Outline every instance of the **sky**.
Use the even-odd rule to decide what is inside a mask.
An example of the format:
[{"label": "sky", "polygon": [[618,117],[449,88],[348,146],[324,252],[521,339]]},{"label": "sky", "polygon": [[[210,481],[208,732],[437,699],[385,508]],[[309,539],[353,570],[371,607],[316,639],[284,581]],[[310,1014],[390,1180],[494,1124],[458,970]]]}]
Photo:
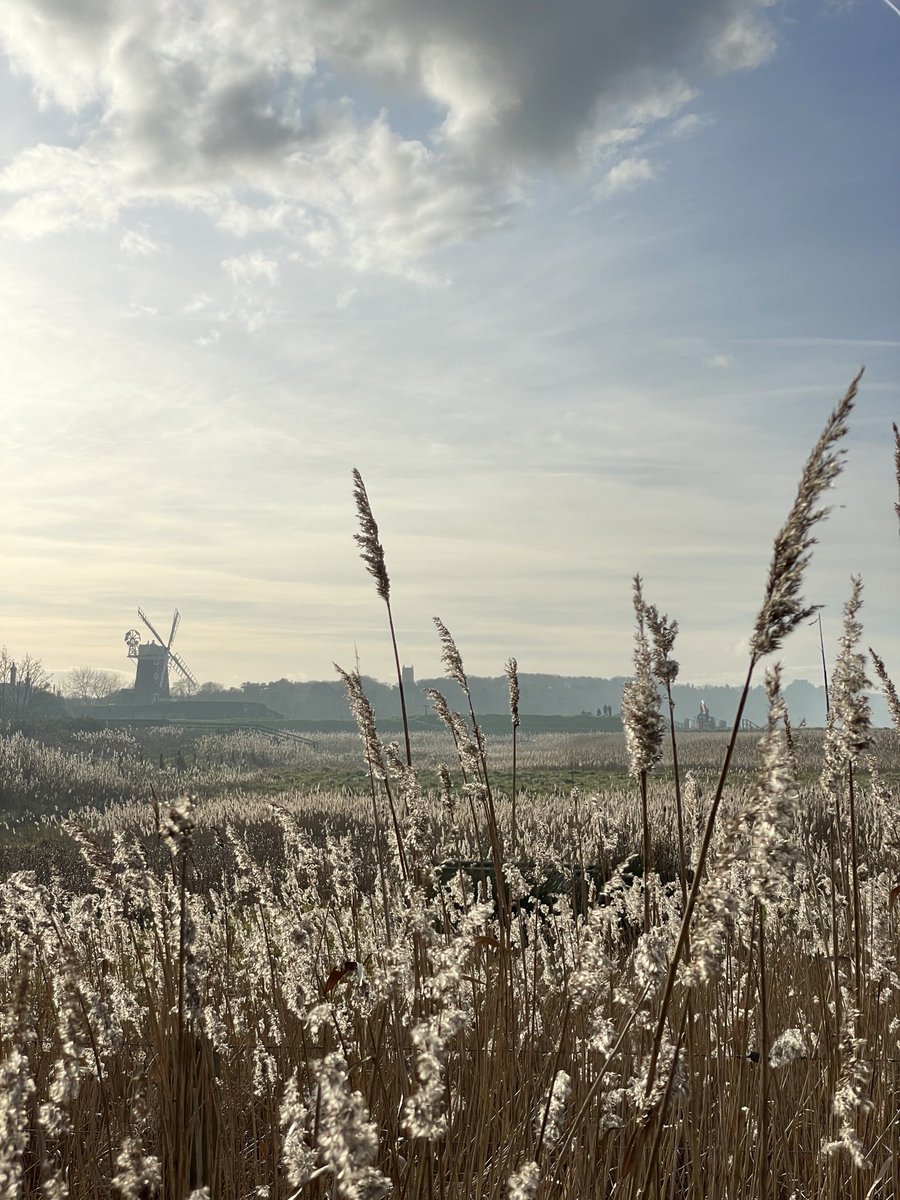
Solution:
[{"label": "sky", "polygon": [[[855,373],[866,366],[842,475],[806,581],[833,659],[852,574],[863,575],[865,637],[900,677],[900,563],[890,422],[900,420],[900,140],[900,12],[885,0],[491,0],[28,0],[0,0],[0,642],[60,673],[79,665],[128,671],[124,638],[142,606],[162,632],[180,609],[177,650],[199,680],[329,679],[335,662],[387,680],[393,670],[384,607],[356,552],[351,470],[363,473],[385,550],[401,656],[421,677],[440,673],[434,615],[452,630],[470,675],[497,675],[512,654],[523,672],[627,675],[632,651],[631,577],[640,571],[648,600],[679,620],[682,679],[717,684],[742,680],[772,547],[812,444]],[[819,678],[818,631],[799,629],[782,652],[787,677]]]}]

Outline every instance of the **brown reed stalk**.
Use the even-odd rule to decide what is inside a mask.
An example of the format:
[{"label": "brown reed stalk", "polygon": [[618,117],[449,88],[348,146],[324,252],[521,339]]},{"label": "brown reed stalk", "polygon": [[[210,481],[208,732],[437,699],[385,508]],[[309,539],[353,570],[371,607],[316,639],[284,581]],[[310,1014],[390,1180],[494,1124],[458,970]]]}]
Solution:
[{"label": "brown reed stalk", "polygon": [[[658,1196],[660,1191],[659,1150],[665,1121],[660,1119],[656,1121],[653,1142],[649,1153],[646,1157],[646,1163],[642,1183],[638,1195],[642,1197],[647,1196]],[[659,1111],[663,1112],[670,1098],[678,1067],[679,1059],[685,1036],[687,1022],[690,1012],[686,1005],[682,1012],[680,1024],[672,1058],[663,1093],[659,1103]],[[653,1191],[649,1191],[652,1177]]]},{"label": "brown reed stalk", "polygon": [[519,710],[520,695],[517,660],[512,657],[507,660],[505,671],[508,680],[509,702],[512,731],[512,768],[511,791],[511,828],[512,858],[516,859],[517,847],[517,734],[520,723]]},{"label": "brown reed stalk", "polygon": [[[892,428],[894,435],[894,458],[895,470],[898,492],[898,497],[900,497],[900,431],[896,423],[892,423]],[[900,523],[900,498],[895,505],[895,511]]]},{"label": "brown reed stalk", "polygon": [[639,785],[641,804],[643,871],[644,934],[649,934],[651,926],[650,899],[650,886],[649,879],[650,875],[651,847],[647,771],[641,769],[639,777]]},{"label": "brown reed stalk", "polygon": [[818,627],[820,654],[822,668],[824,692],[826,712],[826,722],[830,712],[830,697],[826,655],[822,622],[821,616],[821,612],[817,612],[815,621],[810,623],[810,625],[816,624]]},{"label": "brown reed stalk", "polygon": [[863,940],[862,917],[862,909],[859,874],[859,836],[853,762],[847,764],[847,777],[849,806],[851,883],[853,918],[854,976],[858,1003],[862,1004],[863,975],[862,970],[862,946]]},{"label": "brown reed stalk", "polygon": [[760,1015],[760,1044],[759,1048],[760,1084],[760,1132],[758,1162],[758,1177],[760,1181],[760,1200],[768,1200],[770,1192],[770,1181],[771,1163],[769,1098],[770,1080],[769,1054],[770,1050],[769,1021],[769,1007],[767,987],[765,926],[765,905],[757,901],[758,913],[758,936]]},{"label": "brown reed stalk", "polygon": [[360,555],[368,570],[375,580],[377,593],[385,602],[388,619],[390,636],[398,683],[407,765],[412,766],[411,742],[402,673],[390,597],[390,581],[385,563],[384,550],[379,538],[378,526],[373,515],[366,488],[359,471],[354,468],[352,473],[354,485],[354,497],[361,531],[353,536],[360,548]]},{"label": "brown reed stalk", "polygon": [[372,807],[376,855],[380,889],[387,937],[392,943],[393,939],[393,932],[388,899],[386,874],[385,870],[383,836],[380,815],[378,809],[378,796],[373,767],[371,762],[367,760],[367,769]]}]

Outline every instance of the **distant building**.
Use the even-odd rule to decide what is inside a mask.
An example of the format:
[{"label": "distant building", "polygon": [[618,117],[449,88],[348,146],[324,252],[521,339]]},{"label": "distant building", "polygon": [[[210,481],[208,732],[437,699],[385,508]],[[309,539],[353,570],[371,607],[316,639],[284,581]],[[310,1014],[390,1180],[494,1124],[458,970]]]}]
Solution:
[{"label": "distant building", "polygon": [[168,651],[165,646],[154,643],[140,643],[136,649],[137,666],[133,694],[134,702],[140,704],[150,703],[159,700],[167,700],[170,696],[170,687],[168,667]]},{"label": "distant building", "polygon": [[697,729],[701,731],[714,731],[719,728],[719,722],[710,713],[705,701],[701,700],[700,705],[700,710],[695,719],[694,723]]}]

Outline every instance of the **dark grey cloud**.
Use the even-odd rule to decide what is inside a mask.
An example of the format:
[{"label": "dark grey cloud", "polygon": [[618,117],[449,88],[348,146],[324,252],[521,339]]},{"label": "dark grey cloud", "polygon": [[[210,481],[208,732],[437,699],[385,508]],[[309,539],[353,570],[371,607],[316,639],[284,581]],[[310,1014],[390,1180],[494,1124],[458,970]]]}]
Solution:
[{"label": "dark grey cloud", "polygon": [[450,107],[448,132],[452,139],[458,118],[461,142],[469,131],[485,144],[505,149],[510,155],[553,160],[575,150],[583,136],[650,106],[680,78],[684,90],[717,72],[757,65],[773,50],[773,35],[764,15],[768,4],[733,0],[683,0],[678,5],[651,0],[559,0],[551,6],[538,0],[454,0],[369,0],[336,9],[322,0],[314,14],[324,49],[347,69],[397,77]]}]

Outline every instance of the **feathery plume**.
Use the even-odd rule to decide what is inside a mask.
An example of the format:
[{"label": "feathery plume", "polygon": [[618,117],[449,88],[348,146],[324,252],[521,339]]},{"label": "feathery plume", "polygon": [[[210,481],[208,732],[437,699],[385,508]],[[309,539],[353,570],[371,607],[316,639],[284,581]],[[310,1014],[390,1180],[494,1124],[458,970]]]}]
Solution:
[{"label": "feathery plume", "polygon": [[865,670],[865,657],[857,649],[863,630],[857,616],[862,605],[862,583],[860,577],[853,577],[851,595],[844,607],[843,632],[840,641],[841,649],[832,676],[832,700],[827,724],[822,784],[826,791],[832,791],[837,787],[847,764],[857,765],[860,757],[869,747],[872,739],[870,706],[865,690],[869,685]]},{"label": "feathery plume", "polygon": [[[752,896],[765,901],[776,898],[780,883],[791,874],[796,858],[794,835],[798,795],[794,777],[794,761],[789,749],[784,721],[784,703],[780,688],[780,665],[776,664],[765,676],[769,705],[768,728],[759,743],[762,761],[756,782],[747,801],[735,814],[724,833],[724,847],[699,893],[692,939],[692,958],[685,972],[685,982],[691,986],[716,978],[724,965],[729,932]],[[750,887],[746,895],[734,888],[734,871],[744,862],[749,870]]]},{"label": "feathery plume", "polygon": [[455,798],[453,794],[451,777],[448,769],[445,764],[440,764],[438,769],[439,783],[439,788],[442,808],[447,815],[452,818],[455,807]]},{"label": "feathery plume", "polygon": [[679,629],[678,623],[674,619],[670,621],[667,614],[660,614],[655,605],[645,605],[644,609],[647,625],[650,631],[652,642],[652,670],[657,679],[665,685],[674,683],[679,671],[679,663],[670,657]]},{"label": "feathery plume", "polygon": [[761,902],[775,901],[781,882],[792,877],[798,852],[795,834],[798,799],[796,780],[796,761],[790,743],[786,707],[781,690],[781,665],[777,664],[765,674],[765,683],[769,706],[768,727],[760,742],[762,764],[757,785],[759,797],[749,846],[750,890]]},{"label": "feathery plume", "polygon": [[510,711],[513,728],[518,728],[520,723],[519,712],[520,693],[517,666],[517,660],[512,656],[505,665],[505,672],[508,682]]},{"label": "feathery plume", "polygon": [[663,724],[659,704],[659,698],[653,677],[651,653],[646,633],[645,620],[646,611],[641,590],[641,577],[636,575],[633,584],[633,600],[637,622],[634,654],[635,678],[625,685],[623,692],[622,713],[631,772],[634,777],[652,769],[660,760],[662,751]]},{"label": "feathery plume", "polygon": [[334,1174],[338,1194],[349,1200],[380,1200],[392,1190],[392,1183],[373,1165],[378,1153],[379,1141],[377,1129],[370,1119],[364,1098],[359,1091],[350,1091],[349,1072],[346,1061],[340,1053],[332,1052],[321,1061],[316,1072],[319,1084],[319,1121],[318,1144],[324,1161]]},{"label": "feathery plume", "polygon": [[445,1095],[444,1072],[446,1060],[445,1036],[441,1035],[440,1018],[433,1018],[416,1026],[412,1031],[411,1039],[417,1051],[416,1073],[420,1086],[418,1090],[410,1094],[404,1102],[402,1113],[403,1126],[410,1137],[434,1140],[443,1136],[447,1129],[447,1115],[445,1109]]},{"label": "feathery plume", "polygon": [[526,1163],[509,1177],[507,1183],[508,1193],[508,1200],[534,1200],[537,1194],[540,1181],[540,1171],[537,1163],[533,1161]]},{"label": "feathery plume", "polygon": [[438,617],[433,618],[441,644],[441,659],[444,666],[446,675],[458,684],[468,698],[469,694],[469,687],[461,656],[450,632]]},{"label": "feathery plume", "polygon": [[32,957],[30,950],[25,949],[11,1011],[3,1016],[9,1016],[12,1042],[8,1055],[0,1062],[0,1197],[11,1200],[21,1195],[24,1177],[24,1158],[29,1139],[30,1114],[36,1089],[27,1054],[21,1048],[29,1034],[33,1034],[27,1013],[27,996]]},{"label": "feathery plume", "polygon": [[309,1145],[306,1130],[310,1114],[309,1105],[301,1100],[296,1073],[287,1081],[280,1109],[280,1123],[283,1131],[282,1146],[282,1164],[289,1183],[293,1188],[303,1188],[311,1179],[315,1173],[316,1151]]},{"label": "feathery plume", "polygon": [[856,1036],[856,1028],[860,1014],[845,993],[841,1035],[842,1071],[833,1100],[833,1111],[838,1120],[838,1138],[822,1147],[826,1154],[835,1154],[845,1151],[857,1169],[864,1170],[872,1167],[857,1129],[858,1118],[872,1109],[873,1104],[868,1092],[871,1075],[871,1065],[864,1057],[866,1046],[865,1040]]},{"label": "feathery plume", "polygon": [[377,778],[385,778],[387,774],[381,745],[377,732],[373,710],[363,688],[361,678],[358,671],[347,672],[335,662],[335,670],[343,681],[347,690],[348,702],[364,743],[367,762]]},{"label": "feathery plume", "polygon": [[571,1094],[571,1077],[563,1070],[558,1070],[535,1117],[534,1128],[539,1145],[545,1145],[552,1149],[558,1144],[564,1131],[566,1106]]},{"label": "feathery plume", "polygon": [[877,674],[881,683],[884,696],[896,728],[900,734],[900,698],[882,660],[870,646],[869,651]]},{"label": "feathery plume", "polygon": [[817,540],[812,533],[813,527],[830,513],[830,507],[817,507],[823,492],[832,485],[842,470],[845,451],[835,448],[847,431],[847,422],[855,402],[861,370],[830,417],[805,466],[795,500],[786,522],[776,537],[762,606],[758,615],[750,645],[754,663],[779,648],[784,638],[817,611],[817,606],[807,606],[801,595],[803,574],[811,558],[811,551]]},{"label": "feathery plume", "polygon": [[368,570],[375,580],[377,593],[385,601],[392,648],[396,671],[404,735],[407,766],[412,766],[412,750],[403,677],[390,598],[390,582],[384,559],[384,550],[380,542],[378,527],[372,513],[366,489],[359,471],[353,469],[354,493],[361,532],[353,536],[360,548],[361,556]]},{"label": "feathery plume", "polygon": [[[114,1189],[124,1200],[155,1200],[162,1186],[162,1166],[159,1158],[143,1150],[140,1137],[134,1131],[125,1137],[116,1160],[117,1172],[111,1181]],[[135,1127],[139,1128],[145,1123],[147,1115],[147,1101],[142,1089],[132,1099],[131,1114]]]},{"label": "feathery plume", "polygon": [[162,836],[175,857],[185,855],[190,851],[194,830],[194,800],[192,796],[185,794],[175,798],[167,810],[161,829]]},{"label": "feathery plume", "polygon": [[477,776],[481,765],[477,746],[464,720],[460,714],[450,709],[445,697],[435,689],[427,689],[426,693],[436,714],[444,723],[453,735],[461,765],[468,774]]},{"label": "feathery plume", "polygon": [[162,1170],[160,1160],[155,1156],[144,1152],[137,1138],[130,1135],[125,1138],[116,1160],[118,1171],[111,1183],[123,1200],[151,1200],[158,1196],[162,1183]]},{"label": "feathery plume", "polygon": [[810,1050],[808,1038],[805,1032],[799,1028],[793,1027],[785,1030],[773,1042],[769,1051],[769,1065],[773,1068],[781,1068],[797,1060],[808,1057]]},{"label": "feathery plume", "polygon": [[658,928],[653,928],[649,933],[641,934],[633,956],[635,975],[638,987],[642,990],[646,989],[651,996],[659,988],[666,978],[668,967],[668,960],[666,938]]},{"label": "feathery plume", "polygon": [[390,582],[384,559],[384,550],[379,539],[379,530],[373,515],[365,486],[359,471],[354,468],[352,473],[354,486],[353,491],[361,531],[353,536],[360,548],[360,554],[369,572],[375,580],[378,595],[388,603],[390,598]]}]

